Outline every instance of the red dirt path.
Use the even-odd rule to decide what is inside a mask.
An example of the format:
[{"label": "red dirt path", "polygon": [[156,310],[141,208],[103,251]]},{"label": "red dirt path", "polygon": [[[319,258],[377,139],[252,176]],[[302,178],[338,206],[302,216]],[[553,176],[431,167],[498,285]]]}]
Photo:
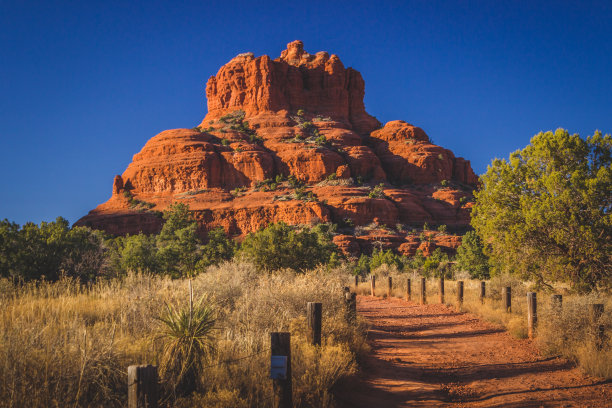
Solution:
[{"label": "red dirt path", "polygon": [[468,313],[457,313],[441,304],[419,305],[398,299],[390,300],[358,295],[358,313],[366,318],[372,326],[369,335],[372,351],[362,364],[363,368],[361,377],[341,385],[337,396],[343,407],[589,407],[612,407],[612,383],[587,376],[562,358],[542,358],[532,341],[515,339],[499,327],[482,321]]}]

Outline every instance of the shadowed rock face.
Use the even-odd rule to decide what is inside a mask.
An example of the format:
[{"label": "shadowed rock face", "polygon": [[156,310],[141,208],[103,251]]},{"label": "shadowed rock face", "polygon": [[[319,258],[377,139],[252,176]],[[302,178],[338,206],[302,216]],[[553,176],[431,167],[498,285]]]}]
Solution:
[{"label": "shadowed rock face", "polygon": [[[467,160],[455,157],[451,151],[432,144],[424,131],[403,121],[391,121],[383,126],[365,111],[363,101],[365,85],[360,73],[344,66],[337,56],[321,52],[313,55],[305,52],[301,41],[294,41],[274,61],[267,56],[255,57],[250,53],[239,55],[223,66],[207,83],[208,113],[198,128],[167,130],[150,139],[121,176],[114,177],[112,197],[76,223],[120,235],[157,232],[163,221],[155,214],[176,201],[187,203],[199,222],[202,233],[220,225],[233,235],[240,236],[279,221],[295,224],[334,222],[345,226],[334,240],[347,254],[369,251],[374,243],[412,256],[418,248],[427,253],[439,246],[450,251],[460,243],[457,237],[439,234],[422,241],[409,227],[446,224],[451,230],[468,227],[472,192],[478,181]],[[286,182],[288,175],[301,181],[301,188]],[[382,189],[373,189],[382,182]]]}]

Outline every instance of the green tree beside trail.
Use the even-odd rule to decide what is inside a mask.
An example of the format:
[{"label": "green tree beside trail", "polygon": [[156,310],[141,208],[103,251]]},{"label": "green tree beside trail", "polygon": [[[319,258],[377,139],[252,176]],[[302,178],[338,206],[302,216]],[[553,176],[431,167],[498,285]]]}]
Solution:
[{"label": "green tree beside trail", "polygon": [[489,279],[489,262],[488,257],[484,254],[482,241],[475,231],[469,231],[463,236],[461,245],[457,250],[455,259],[459,268],[468,272],[469,272],[471,277],[477,279]]},{"label": "green tree beside trail", "polygon": [[565,130],[559,129],[554,132],[540,133],[532,138],[528,146],[511,154],[509,160],[495,159],[481,178],[482,188],[476,194],[476,201],[472,214],[472,225],[485,244],[485,253],[490,256],[494,272],[507,271],[535,280],[539,285],[546,285],[551,281],[567,281],[577,289],[589,290],[599,286],[611,287],[612,255],[612,136],[597,133],[583,140],[578,134],[571,135]]}]

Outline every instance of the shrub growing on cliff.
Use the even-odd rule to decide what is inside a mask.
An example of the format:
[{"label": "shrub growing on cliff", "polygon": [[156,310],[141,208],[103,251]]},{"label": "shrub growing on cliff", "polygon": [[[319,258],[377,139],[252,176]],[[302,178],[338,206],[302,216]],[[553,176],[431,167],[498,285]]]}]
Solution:
[{"label": "shrub growing on cliff", "polygon": [[249,234],[242,244],[240,250],[241,254],[251,261],[261,270],[271,271],[286,268],[290,268],[300,272],[328,262],[332,254],[337,250],[331,239],[331,235],[326,224],[320,224],[310,229],[306,228],[300,230],[295,227],[279,222],[257,232]]},{"label": "shrub growing on cliff", "polygon": [[585,140],[562,129],[553,132],[540,133],[532,138],[528,146],[511,154],[509,160],[495,159],[482,177],[482,189],[476,193],[476,201],[472,214],[472,224],[485,244],[485,253],[489,254],[496,272],[507,271],[533,279],[540,284],[556,280],[569,281],[576,289],[592,289],[599,285],[611,286],[612,254],[612,149],[612,137],[598,132]]},{"label": "shrub growing on cliff", "polygon": [[373,188],[368,194],[369,198],[386,198],[384,191],[384,184],[382,183]]}]

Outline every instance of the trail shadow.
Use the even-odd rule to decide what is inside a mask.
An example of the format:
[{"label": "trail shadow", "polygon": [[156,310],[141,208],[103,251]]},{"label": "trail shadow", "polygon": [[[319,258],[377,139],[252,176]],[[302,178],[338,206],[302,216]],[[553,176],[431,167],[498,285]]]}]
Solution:
[{"label": "trail shadow", "polygon": [[395,325],[373,324],[370,326],[371,330],[375,330],[379,332],[383,332],[395,333],[399,335],[402,333],[428,330],[432,330],[437,328],[452,327],[461,326],[465,324],[458,322],[439,322],[437,323],[428,323],[408,325]]},{"label": "trail shadow", "polygon": [[[413,314],[400,315],[395,311],[387,315],[379,313],[385,308],[375,305],[365,309],[363,315],[372,323],[368,336],[373,352],[362,361],[361,375],[344,381],[337,400],[340,407],[395,407],[399,406],[430,407],[477,403],[490,407],[526,407],[559,406],[559,399],[574,403],[571,389],[585,389],[612,382],[605,381],[584,385],[570,385],[555,387],[547,379],[567,379],[567,371],[576,367],[573,363],[558,357],[541,358],[533,361],[530,353],[514,355],[515,362],[482,363],[480,344],[488,344],[489,353],[496,353],[499,347],[503,347],[516,340],[503,336],[492,339],[488,336],[506,332],[502,328],[473,324],[477,319],[447,321],[443,320],[464,313]],[[444,349],[461,344],[463,340],[475,345],[472,351],[478,359],[470,359],[459,365],[452,358],[452,352],[446,360]],[[539,388],[533,389],[533,382],[524,379],[539,378]],[[412,320],[425,317],[438,319],[422,323]],[[383,323],[389,319],[399,319],[389,326]],[[559,396],[556,392],[571,391],[564,396]],[[494,383],[490,385],[492,379],[500,381]],[[488,387],[478,386],[488,383]],[[584,391],[586,397],[590,391]]]},{"label": "trail shadow", "polygon": [[[431,318],[438,318],[440,319],[462,315],[465,313],[448,312],[450,313],[438,314],[411,314],[405,313],[407,314],[393,315],[384,315],[379,317],[386,319],[408,319]],[[367,313],[362,315],[367,317]]]},{"label": "trail shadow", "polygon": [[[492,394],[486,395],[481,397],[466,399],[463,401],[470,402],[485,401],[491,399],[502,396],[522,394],[527,394],[540,392],[555,391],[571,390],[576,389],[583,389],[602,385],[612,383],[612,380],[603,380],[595,383],[576,386],[566,386],[549,388],[531,389],[527,390],[511,391]],[[496,404],[489,407],[516,406],[514,405],[502,404]],[[517,407],[526,405],[516,405]]]},{"label": "trail shadow", "polygon": [[497,328],[469,331],[463,331],[448,333],[435,333],[427,334],[409,333],[412,331],[418,332],[424,330],[430,330],[435,327],[430,327],[422,329],[414,328],[417,330],[411,330],[408,328],[402,328],[402,332],[393,332],[385,330],[379,330],[371,333],[370,338],[406,340],[422,340],[433,339],[444,340],[458,338],[467,338],[502,333],[506,331],[502,329]]}]

